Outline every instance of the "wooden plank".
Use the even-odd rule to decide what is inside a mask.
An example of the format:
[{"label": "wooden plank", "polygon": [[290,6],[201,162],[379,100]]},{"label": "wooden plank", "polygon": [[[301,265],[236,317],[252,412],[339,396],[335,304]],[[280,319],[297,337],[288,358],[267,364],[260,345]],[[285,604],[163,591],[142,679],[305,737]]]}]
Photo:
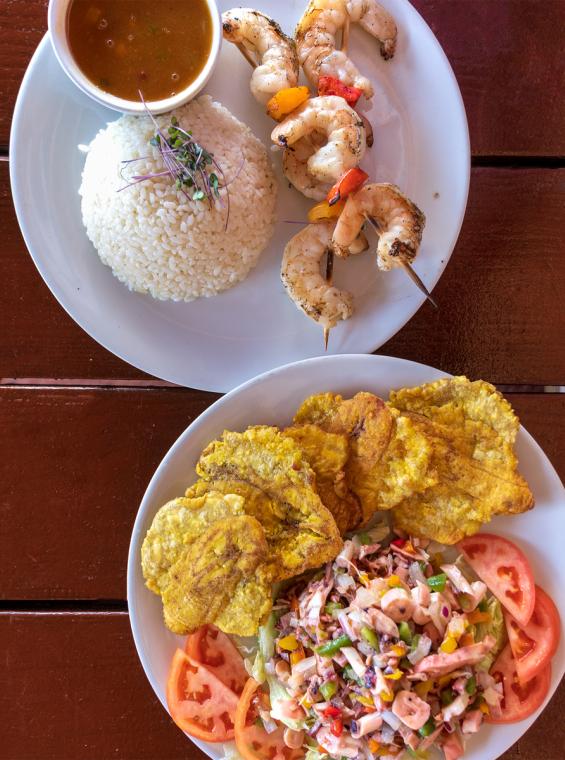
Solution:
[{"label": "wooden plank", "polygon": [[436,34],[453,68],[462,92],[468,118],[473,156],[565,156],[565,133],[562,128],[565,112],[562,90],[565,74],[565,60],[562,54],[565,19],[565,4],[560,0],[544,2],[541,14],[539,0],[411,0]]},{"label": "wooden plank", "polygon": [[[412,320],[379,352],[409,358],[452,372],[486,377],[495,383],[558,384],[565,382],[565,353],[562,349],[565,320],[560,285],[565,279],[565,260],[560,226],[554,222],[561,216],[565,197],[565,170],[491,169],[474,169],[468,208],[459,243],[434,294],[441,307],[437,313],[426,303]],[[3,232],[3,274],[0,285],[4,329],[0,331],[0,378],[143,378],[147,376],[110,354],[87,336],[56,303],[31,262],[18,230],[9,194],[7,167],[0,165],[0,215]]]},{"label": "wooden plank", "polygon": [[0,389],[0,481],[3,485],[0,499],[2,519],[0,558],[0,575],[5,571],[11,580],[4,576],[0,593],[3,599],[36,599],[124,598],[127,549],[134,517],[151,475],[178,435],[217,397],[211,394],[173,389],[154,391],[135,390],[32,390]]},{"label": "wooden plank", "polygon": [[[158,463],[179,434],[215,397],[210,394],[178,389],[140,390],[5,389],[0,389],[0,481],[3,485],[0,501],[2,520],[0,559],[1,594],[4,599],[124,599],[127,555],[132,526],[142,495]],[[510,396],[524,425],[532,432],[553,462],[562,478],[565,474],[565,395],[518,394]]]},{"label": "wooden plank", "polygon": [[433,294],[440,307],[437,312],[426,302],[412,320],[377,352],[416,360],[452,373],[487,378],[492,382],[506,384],[520,383],[546,385],[561,385],[565,377],[565,353],[564,349],[565,317],[561,287],[565,273],[565,261],[562,234],[554,219],[562,217],[565,194],[565,170],[505,169],[484,169],[473,169],[468,207],[459,240],[445,272]]},{"label": "wooden plank", "polygon": [[[0,743],[3,759],[12,760],[101,760],[114,757],[124,760],[201,760],[205,757],[171,721],[153,693],[137,659],[126,614],[42,614],[2,613],[0,617],[0,643],[4,656],[0,697]],[[561,718],[565,705],[565,683],[563,681],[544,713],[519,742],[502,756],[502,760],[556,760],[561,757],[565,739],[565,724]]]},{"label": "wooden plank", "polygon": [[[473,155],[502,155],[563,156],[565,152],[565,135],[561,127],[565,113],[561,92],[564,70],[561,31],[565,22],[565,4],[560,0],[545,0],[541,14],[538,0],[414,0],[414,4],[433,29],[450,59],[462,90],[470,125]],[[0,22],[0,143],[7,143],[12,111],[21,79],[33,52],[46,28],[46,0],[11,0],[4,4]]]}]

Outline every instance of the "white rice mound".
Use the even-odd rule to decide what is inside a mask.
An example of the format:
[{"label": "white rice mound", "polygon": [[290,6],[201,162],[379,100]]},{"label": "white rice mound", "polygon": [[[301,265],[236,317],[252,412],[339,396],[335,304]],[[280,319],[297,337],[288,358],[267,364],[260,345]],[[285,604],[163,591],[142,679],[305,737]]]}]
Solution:
[{"label": "white rice mound", "polygon": [[[147,180],[123,189],[129,177],[164,171],[158,149],[148,145],[156,130],[149,116],[123,116],[100,131],[89,146],[79,192],[82,198],[82,215],[87,234],[103,263],[111,267],[113,274],[132,290],[164,300],[189,301],[202,296],[213,296],[243,280],[254,266],[271,237],[274,229],[277,185],[266,148],[247,126],[234,117],[227,109],[206,95],[168,114],[156,118],[165,135],[173,114],[185,130],[191,130],[195,140],[214,156],[228,181],[230,209],[227,231],[225,227],[227,210],[226,189],[220,191],[223,205],[188,199],[169,176]],[[124,165],[122,161],[143,157],[147,159]]]}]

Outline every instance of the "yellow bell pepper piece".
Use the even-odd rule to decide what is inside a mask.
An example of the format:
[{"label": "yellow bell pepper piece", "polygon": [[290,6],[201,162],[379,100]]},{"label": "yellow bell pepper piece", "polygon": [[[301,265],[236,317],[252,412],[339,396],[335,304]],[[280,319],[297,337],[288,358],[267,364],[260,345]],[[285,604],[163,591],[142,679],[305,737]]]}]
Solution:
[{"label": "yellow bell pepper piece", "polygon": [[388,586],[391,588],[401,587],[403,585],[400,578],[397,575],[393,574],[387,580]]},{"label": "yellow bell pepper piece", "polygon": [[401,657],[406,653],[406,647],[404,646],[398,645],[394,645],[391,649],[391,650],[396,656]]},{"label": "yellow bell pepper piece", "polygon": [[486,715],[489,715],[490,713],[489,705],[484,702],[479,705],[479,707],[480,711]]},{"label": "yellow bell pepper piece", "polygon": [[345,205],[345,200],[342,200],[331,206],[327,201],[322,201],[311,208],[308,213],[308,222],[313,223],[336,219],[340,215]]},{"label": "yellow bell pepper piece", "polygon": [[305,658],[304,650],[301,646],[298,650],[291,652],[290,657],[291,666],[296,664]]},{"label": "yellow bell pepper piece", "polygon": [[298,648],[299,644],[295,636],[291,634],[279,640],[278,644],[280,648],[284,650],[293,652]]},{"label": "yellow bell pepper piece", "polygon": [[356,694],[355,697],[357,701],[365,706],[370,707],[374,707],[374,700],[369,696],[360,695]]},{"label": "yellow bell pepper piece", "polygon": [[398,680],[402,678],[404,674],[401,670],[397,669],[395,669],[392,673],[383,675],[385,678],[391,680]]},{"label": "yellow bell pepper piece", "polygon": [[380,746],[379,742],[373,739],[370,739],[368,743],[369,749],[373,754],[377,752],[379,750]]},{"label": "yellow bell pepper piece", "polygon": [[440,646],[440,650],[446,653],[450,653],[454,652],[457,648],[457,640],[449,635],[442,643]]},{"label": "yellow bell pepper piece", "polygon": [[367,573],[361,572],[359,575],[359,579],[364,586],[368,588],[370,581],[369,577]]},{"label": "yellow bell pepper piece", "polygon": [[385,702],[391,702],[394,700],[394,696],[395,696],[393,692],[387,692],[383,690],[379,694],[380,699]]},{"label": "yellow bell pepper piece", "polygon": [[309,98],[310,93],[308,87],[304,86],[297,86],[299,87],[285,88],[277,92],[267,103],[267,114],[278,122],[297,108]]},{"label": "yellow bell pepper piece", "polygon": [[415,687],[415,692],[421,699],[425,700],[427,695],[433,686],[433,680],[429,679],[425,681],[417,683]]},{"label": "yellow bell pepper piece", "polygon": [[442,688],[452,681],[452,678],[450,674],[443,676],[438,679],[438,684],[439,688]]}]

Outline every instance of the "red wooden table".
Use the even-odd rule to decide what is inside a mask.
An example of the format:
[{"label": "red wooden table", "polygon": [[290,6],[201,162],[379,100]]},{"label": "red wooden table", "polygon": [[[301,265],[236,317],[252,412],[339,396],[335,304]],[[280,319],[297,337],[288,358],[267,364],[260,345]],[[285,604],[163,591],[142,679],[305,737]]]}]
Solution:
[{"label": "red wooden table", "polygon": [[[168,386],[121,362],[84,334],[57,304],[35,270],[19,233],[11,201],[7,163],[0,163],[1,314],[0,349],[0,647],[3,660],[0,695],[0,756],[6,760],[171,759],[203,756],[176,728],[155,698],[137,659],[128,623],[125,582],[127,548],[135,513],[150,475],[175,437],[217,397],[213,394]],[[436,314],[427,304],[380,352],[423,362],[448,371],[491,380],[506,392],[527,428],[545,450],[563,479],[565,472],[565,396],[558,391],[565,385],[565,312],[561,288],[565,278],[565,253],[562,237],[565,194],[564,67],[562,31],[565,26],[565,0],[415,0],[415,4],[436,33],[456,71],[466,105],[472,141],[473,169],[467,214],[456,250],[435,293],[442,310]],[[6,156],[13,105],[24,70],[46,27],[46,0],[3,0],[0,16],[0,151]],[[505,760],[562,760],[565,756],[565,687],[563,683],[544,714],[519,742],[504,755]]]}]

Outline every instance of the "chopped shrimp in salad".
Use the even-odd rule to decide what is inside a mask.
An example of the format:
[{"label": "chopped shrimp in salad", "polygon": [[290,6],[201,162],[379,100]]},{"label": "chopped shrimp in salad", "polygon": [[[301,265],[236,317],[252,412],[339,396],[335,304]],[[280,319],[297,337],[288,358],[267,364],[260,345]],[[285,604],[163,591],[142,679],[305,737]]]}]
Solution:
[{"label": "chopped shrimp in salad", "polygon": [[501,607],[482,581],[475,580],[459,560],[448,562],[441,546],[423,540],[395,538],[390,542],[377,543],[378,534],[368,532],[345,542],[342,552],[315,577],[297,582],[279,594],[269,625],[260,631],[260,652],[253,668],[269,684],[271,700],[270,721],[284,723],[287,747],[302,741],[308,760],[324,758],[376,758],[423,757],[432,745],[440,746],[449,760],[463,756],[464,737],[478,731],[486,715],[497,716],[504,691],[488,671],[503,642],[504,628]]}]

